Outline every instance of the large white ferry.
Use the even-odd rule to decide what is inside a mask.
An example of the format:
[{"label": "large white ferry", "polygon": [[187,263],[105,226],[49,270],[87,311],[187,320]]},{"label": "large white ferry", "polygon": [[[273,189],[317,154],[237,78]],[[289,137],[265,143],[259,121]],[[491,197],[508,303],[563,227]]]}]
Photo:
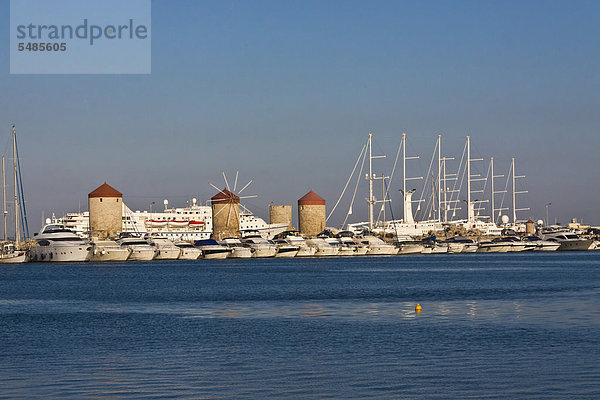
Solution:
[{"label": "large white ferry", "polygon": [[[191,204],[185,207],[177,208],[168,208],[168,200],[164,200],[164,209],[160,211],[133,211],[123,203],[123,232],[143,234],[157,234],[173,241],[190,241],[208,239],[212,233],[212,210],[211,206],[198,205],[196,199],[192,199]],[[263,219],[256,216],[240,204],[240,230],[243,236],[246,232],[252,232],[253,235],[258,234],[264,238],[269,239],[286,230],[288,223],[272,224],[267,224]],[[68,229],[72,230],[82,237],[89,237],[89,212],[70,212],[59,218],[52,216],[51,223],[64,225]]]}]

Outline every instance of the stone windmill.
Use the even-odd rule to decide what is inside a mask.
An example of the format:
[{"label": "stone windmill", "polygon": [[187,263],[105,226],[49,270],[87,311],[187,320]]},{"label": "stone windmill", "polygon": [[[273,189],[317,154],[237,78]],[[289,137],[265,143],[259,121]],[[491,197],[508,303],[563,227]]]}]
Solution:
[{"label": "stone windmill", "polygon": [[236,172],[233,188],[230,187],[224,171],[222,171],[226,188],[220,189],[214,185],[209,184],[219,192],[211,198],[212,212],[212,222],[213,226],[212,239],[219,240],[230,237],[240,237],[240,199],[257,197],[256,195],[244,196],[239,195],[252,183],[252,179],[236,193],[239,171]]}]

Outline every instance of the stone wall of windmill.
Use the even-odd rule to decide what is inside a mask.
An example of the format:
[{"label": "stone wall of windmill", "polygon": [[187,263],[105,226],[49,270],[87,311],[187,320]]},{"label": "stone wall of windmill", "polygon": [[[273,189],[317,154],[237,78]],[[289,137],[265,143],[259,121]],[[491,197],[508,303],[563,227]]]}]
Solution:
[{"label": "stone wall of windmill", "polygon": [[272,224],[288,223],[288,231],[292,226],[292,205],[275,205],[271,204],[269,207],[269,223]]},{"label": "stone wall of windmill", "polygon": [[298,200],[298,221],[300,233],[309,236],[315,236],[324,230],[325,230],[326,216],[326,201],[311,190],[311,191]]},{"label": "stone wall of windmill", "polygon": [[90,235],[94,238],[117,237],[122,231],[122,193],[113,188],[106,182],[88,194],[89,218]]},{"label": "stone wall of windmill", "polygon": [[226,189],[224,189],[211,198],[212,212],[213,217],[212,220],[213,227],[212,234],[212,238],[218,241],[224,238],[231,237],[236,237],[240,236],[240,200],[238,196]]}]

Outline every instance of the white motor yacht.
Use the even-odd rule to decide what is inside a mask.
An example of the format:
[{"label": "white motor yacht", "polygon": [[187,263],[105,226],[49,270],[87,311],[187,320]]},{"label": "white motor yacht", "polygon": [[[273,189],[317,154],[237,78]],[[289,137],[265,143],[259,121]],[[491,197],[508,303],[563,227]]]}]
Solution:
[{"label": "white motor yacht", "polygon": [[424,250],[424,246],[422,242],[413,240],[410,236],[398,236],[397,241],[393,243],[398,249],[398,254],[403,255],[416,254],[420,254]]},{"label": "white motor yacht", "polygon": [[534,251],[556,251],[560,247],[560,243],[552,241],[544,240],[537,236],[525,236],[522,240],[526,247],[526,248],[530,248]]},{"label": "white motor yacht", "polygon": [[460,236],[455,236],[445,240],[445,243],[448,244],[448,253],[473,253],[477,251],[478,247],[477,243],[474,240]]},{"label": "white motor yacht", "polygon": [[318,257],[325,256],[334,256],[338,255],[339,250],[337,246],[333,246],[329,243],[323,238],[317,238],[310,238],[306,239],[306,244],[316,249],[314,255]]},{"label": "white motor yacht", "polygon": [[449,247],[447,244],[439,243],[435,243],[431,244],[423,244],[423,249],[420,254],[445,254],[449,252]]},{"label": "white motor yacht", "polygon": [[195,260],[201,257],[201,251],[189,242],[183,241],[179,241],[174,243],[180,250],[179,260]]},{"label": "white motor yacht", "polygon": [[226,238],[220,241],[221,245],[230,249],[230,252],[227,258],[243,259],[247,259],[252,257],[253,252],[250,247],[245,247],[241,241],[237,238]]},{"label": "white motor yacht", "polygon": [[398,254],[399,250],[395,245],[389,244],[385,242],[381,239],[374,236],[365,236],[359,240],[363,244],[368,245],[369,250],[368,250],[366,255],[393,255]]},{"label": "white motor yacht", "polygon": [[2,242],[0,248],[0,264],[9,264],[22,263],[26,262],[27,258],[27,252],[23,250],[18,250],[13,242]]},{"label": "white motor yacht", "polygon": [[366,255],[369,250],[368,244],[363,244],[358,240],[351,237],[344,236],[340,236],[338,239],[342,245],[340,246],[349,247],[353,249],[353,255],[357,256],[362,255]]},{"label": "white motor yacht", "polygon": [[97,240],[92,243],[93,247],[91,252],[90,261],[95,262],[120,261],[126,261],[130,255],[132,249],[120,246],[116,241],[112,240]]},{"label": "white motor yacht", "polygon": [[354,245],[350,245],[346,243],[344,243],[338,238],[325,238],[325,241],[329,243],[329,244],[338,248],[338,256],[354,256],[356,253],[356,246]]},{"label": "white motor yacht", "polygon": [[296,256],[300,248],[299,246],[291,244],[286,241],[282,239],[276,239],[272,241],[277,247],[277,252],[275,256],[277,258],[292,258]]},{"label": "white motor yacht", "polygon": [[43,227],[38,234],[34,237],[35,243],[30,250],[30,257],[33,262],[80,262],[89,261],[91,253],[92,245],[88,242],[82,239],[72,231],[61,225],[50,224]]},{"label": "white motor yacht", "polygon": [[128,261],[148,261],[153,260],[154,256],[155,256],[156,248],[143,239],[138,237],[128,236],[130,237],[123,237],[116,242],[121,246],[130,250]]},{"label": "white motor yacht", "polygon": [[550,241],[561,244],[560,245],[557,250],[560,251],[579,251],[588,250],[594,241],[590,239],[584,239],[580,237],[575,233],[563,232],[558,232],[556,233],[551,233],[544,235],[544,239]]},{"label": "white motor yacht", "polygon": [[277,250],[277,246],[271,242],[265,239],[260,236],[250,236],[242,239],[242,243],[253,250],[253,257],[258,258],[266,258],[275,257]]},{"label": "white motor yacht", "polygon": [[490,241],[483,241],[479,243],[479,247],[477,252],[484,253],[504,253],[509,252],[511,248],[511,244],[507,242],[497,241],[495,239]]},{"label": "white motor yacht", "polygon": [[175,260],[179,258],[181,251],[181,247],[175,246],[173,242],[168,239],[164,237],[153,234],[149,235],[146,235],[145,239],[147,240],[149,244],[154,246],[156,249],[154,260]]},{"label": "white motor yacht", "polygon": [[214,239],[205,239],[201,240],[195,241],[194,245],[199,248],[202,252],[202,258],[207,259],[224,259],[228,257],[231,251],[229,248],[221,245]]},{"label": "white motor yacht", "polygon": [[292,232],[284,235],[283,240],[292,245],[299,247],[296,257],[311,257],[315,256],[316,248],[312,247],[307,244],[305,239],[296,232]]}]

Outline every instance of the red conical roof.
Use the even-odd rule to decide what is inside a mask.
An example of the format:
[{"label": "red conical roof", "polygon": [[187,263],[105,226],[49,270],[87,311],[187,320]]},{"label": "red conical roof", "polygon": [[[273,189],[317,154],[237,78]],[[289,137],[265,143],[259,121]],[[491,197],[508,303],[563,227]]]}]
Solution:
[{"label": "red conical roof", "polygon": [[237,195],[226,189],[224,189],[211,198],[211,202],[214,204],[215,203],[239,203],[239,198]]},{"label": "red conical roof", "polygon": [[118,197],[122,198],[122,193],[118,191],[109,185],[105,182],[103,184],[90,193],[88,194],[88,198],[109,197]]},{"label": "red conical roof", "polygon": [[325,199],[324,199],[311,190],[308,193],[298,200],[298,205],[325,205],[326,203]]}]

